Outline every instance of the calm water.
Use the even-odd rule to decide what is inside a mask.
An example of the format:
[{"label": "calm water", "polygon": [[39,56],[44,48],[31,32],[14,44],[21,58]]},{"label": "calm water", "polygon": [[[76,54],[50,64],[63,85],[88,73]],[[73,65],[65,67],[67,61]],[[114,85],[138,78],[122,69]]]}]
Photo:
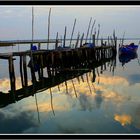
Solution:
[{"label": "calm water", "polygon": [[[0,133],[47,133],[58,133],[62,134],[67,133],[74,133],[82,134],[86,133],[93,134],[105,133],[109,134],[122,133],[140,133],[140,77],[140,65],[139,61],[140,51],[140,47],[138,50],[138,58],[132,60],[122,66],[117,55],[116,62],[116,66],[113,72],[113,65],[110,61],[106,63],[106,71],[100,67],[96,68],[94,73],[90,71],[80,76],[62,83],[56,86],[38,93],[33,96],[30,96],[19,101],[0,108]],[[8,64],[6,60],[0,60],[0,91],[4,92],[6,93],[9,89],[8,71],[7,64]],[[28,47],[21,46],[19,47],[13,47],[0,48],[3,52],[11,51],[14,49],[15,51],[27,49]],[[19,76],[18,60],[15,60],[15,65],[17,65],[16,73],[17,77]],[[17,88],[21,87],[20,79],[18,77],[17,81]],[[94,74],[96,74],[95,81],[94,80]],[[138,41],[135,43],[138,44]]]}]

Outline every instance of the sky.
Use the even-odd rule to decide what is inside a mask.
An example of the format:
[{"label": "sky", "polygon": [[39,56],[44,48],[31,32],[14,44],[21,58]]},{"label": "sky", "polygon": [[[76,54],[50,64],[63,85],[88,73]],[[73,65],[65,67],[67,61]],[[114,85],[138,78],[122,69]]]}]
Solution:
[{"label": "sky", "polygon": [[[48,31],[48,20],[49,10],[51,7],[51,15],[50,38],[56,38],[56,33],[59,32],[59,38],[64,36],[64,30],[67,25],[67,33],[66,38],[70,38],[75,18],[77,19],[74,34],[74,36],[76,39],[79,31],[81,36],[82,33],[87,34],[88,27],[90,18],[92,17],[92,21],[91,26],[92,26],[94,20],[96,20],[95,27],[93,32],[98,30],[98,24],[100,24],[100,37],[107,37],[112,35],[115,29],[117,37],[122,37],[125,31],[125,37],[140,38],[140,33],[139,35],[140,27],[140,6],[120,6],[122,5],[116,6],[112,5],[108,6],[97,5],[93,6],[94,5],[88,6],[79,6],[75,5],[71,6],[55,5],[51,6],[51,5],[46,6],[38,5],[34,7],[34,39],[47,39]],[[32,35],[32,6],[24,5],[20,6],[16,5],[8,6],[0,6],[0,40],[10,40],[27,39],[31,39]]]}]

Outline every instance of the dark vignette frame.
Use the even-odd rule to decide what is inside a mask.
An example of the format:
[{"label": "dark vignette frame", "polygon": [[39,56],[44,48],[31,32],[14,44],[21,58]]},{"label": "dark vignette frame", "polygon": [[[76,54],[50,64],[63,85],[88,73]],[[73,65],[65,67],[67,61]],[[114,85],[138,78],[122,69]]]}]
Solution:
[{"label": "dark vignette frame", "polygon": [[[127,0],[122,1],[122,0],[113,1],[109,0],[108,1],[102,0],[90,0],[86,1],[82,0],[70,0],[72,1],[64,0],[49,0],[51,1],[45,0],[24,0],[26,1],[14,0],[16,1],[8,0],[2,1],[0,0],[0,5],[2,6],[6,5],[11,6],[16,5],[18,6],[23,5],[27,6],[25,5],[59,5],[57,6],[64,5],[70,5],[74,6],[81,5],[109,5],[109,6],[113,5],[117,5],[121,6],[126,5],[140,5],[140,0],[130,1],[132,0],[127,1]],[[39,139],[37,140],[42,139],[78,139],[113,139],[132,139],[130,140],[136,139],[140,139],[140,135],[135,135],[117,134],[116,135],[112,134],[92,134],[94,135],[89,134],[85,134],[81,135],[77,134],[67,134],[69,135],[61,134],[46,134],[48,135],[42,134],[33,134],[35,135],[27,134],[29,135],[23,134],[0,134],[0,139]]]}]

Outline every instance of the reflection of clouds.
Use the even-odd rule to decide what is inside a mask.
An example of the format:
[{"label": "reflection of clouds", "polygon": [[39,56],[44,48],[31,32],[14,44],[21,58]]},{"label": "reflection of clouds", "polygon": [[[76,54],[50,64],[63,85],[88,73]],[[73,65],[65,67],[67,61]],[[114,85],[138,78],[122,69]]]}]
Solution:
[{"label": "reflection of clouds", "polygon": [[93,106],[92,103],[93,100],[90,99],[92,98],[84,94],[80,94],[79,99],[80,106],[83,111],[88,110],[86,109],[90,110],[94,109],[91,107]]},{"label": "reflection of clouds", "polygon": [[9,79],[3,78],[5,79],[0,79],[0,83],[1,87],[0,85],[0,91],[5,92],[7,92],[8,91],[10,87],[10,83]]},{"label": "reflection of clouds", "polygon": [[94,99],[95,99],[97,109],[98,108],[102,107],[101,106],[102,101],[103,103],[103,99],[102,92],[100,90],[95,92],[98,94],[96,94]]},{"label": "reflection of clouds", "polygon": [[132,117],[129,115],[123,114],[121,115],[115,114],[114,117],[115,120],[121,123],[122,127],[123,126],[127,124],[131,124],[132,120]]},{"label": "reflection of clouds", "polygon": [[[137,128],[140,128],[139,118],[131,114],[135,113],[138,117],[139,112],[137,108],[137,113],[135,110],[140,95],[138,94],[140,90],[140,82],[133,85],[130,85],[127,79],[117,76],[112,77],[106,76],[100,76],[100,82],[98,85],[96,81],[93,83],[89,79],[89,86],[86,80],[84,80],[85,82],[80,81],[80,84],[75,77],[73,80],[74,84],[78,98],[76,98],[74,88],[71,79],[67,81],[68,90],[68,94],[66,94],[66,88],[65,83],[59,85],[60,91],[58,90],[58,86],[51,88],[53,97],[53,107],[56,115],[53,121],[53,125],[51,127],[52,121],[48,121],[45,125],[45,122],[42,127],[35,129],[37,130],[30,129],[31,122],[28,126],[30,132],[34,131],[39,132],[45,132],[46,128],[50,132],[55,132],[53,131],[62,132],[101,132],[107,132],[105,131],[112,132],[118,132],[116,131],[123,132],[122,127],[128,124],[132,124],[132,118],[133,122]],[[47,113],[47,115],[52,114],[51,102],[50,98],[49,89],[40,93],[39,97],[37,93],[38,102],[38,106],[40,114]],[[32,100],[27,106],[28,110],[32,111],[36,111],[36,107]],[[3,87],[9,83],[5,80],[3,80]],[[108,126],[107,131],[102,129],[103,124],[104,126]],[[20,86],[20,81],[17,80],[17,88],[21,87]],[[131,106],[130,102],[134,101],[135,106]],[[27,120],[28,116],[23,114],[25,117],[25,123]],[[125,112],[127,114],[117,115],[123,113],[121,112]],[[85,125],[86,129],[80,129]],[[99,129],[93,130],[93,126]],[[6,116],[2,116],[3,114],[0,115],[3,119]],[[64,123],[64,120],[67,120],[67,123]],[[99,112],[103,113],[103,117]],[[17,122],[22,126],[21,122]],[[12,120],[11,117],[7,120]],[[26,133],[26,127],[24,127],[25,131]],[[84,114],[89,113],[87,116]],[[91,93],[89,88],[91,88]],[[68,114],[71,112],[73,114]],[[124,105],[128,105],[127,107]],[[129,110],[128,112],[125,110]],[[110,126],[107,124],[111,124]],[[5,126],[3,126],[3,124],[1,128]],[[23,130],[19,130],[18,132]],[[78,124],[81,123],[81,125]],[[48,129],[51,128],[51,130]],[[19,116],[20,119],[20,115]]]},{"label": "reflection of clouds", "polygon": [[[69,99],[66,94],[59,96],[61,95],[54,95],[53,93],[52,97],[53,95],[53,105],[54,111],[66,111],[70,110],[73,104],[74,104],[74,100],[67,100]],[[45,94],[41,96],[43,97],[42,98],[38,98],[38,96],[37,96],[39,112],[52,112],[51,103],[51,101],[50,94],[46,92],[47,93],[43,92]],[[29,104],[28,106],[28,110],[35,111],[36,111],[36,108],[35,104]],[[63,102],[66,101],[68,102]],[[48,95],[45,95],[46,94]]]},{"label": "reflection of clouds", "polygon": [[13,112],[12,114],[12,112],[8,112],[0,111],[0,133],[23,133],[21,132],[29,128],[37,125],[35,123],[33,117],[30,113],[31,112],[23,112],[17,113]]},{"label": "reflection of clouds", "polygon": [[110,76],[102,76],[104,75],[100,76],[100,84],[109,85],[109,86],[112,85],[123,85],[121,86],[125,85],[128,86],[129,84],[128,80],[124,78],[119,76],[115,76],[111,77],[112,76],[108,77]]},{"label": "reflection of clouds", "polygon": [[[10,91],[10,82],[9,78],[2,78],[4,79],[0,79],[0,83],[1,87],[0,85],[0,91],[5,92],[7,93],[9,89]],[[21,82],[21,78],[19,77],[17,77],[16,80],[16,89],[18,89],[22,88]],[[31,81],[28,81],[28,85],[31,85]]]},{"label": "reflection of clouds", "polygon": [[[128,101],[132,98],[129,94],[129,97],[128,94],[120,94],[120,92],[116,90],[121,88],[118,88],[118,83],[119,85],[124,85],[125,91],[127,86],[128,88],[129,83],[128,83],[127,79],[117,76],[112,77],[102,76],[100,78],[100,84],[97,84],[95,81],[94,86],[91,80],[89,80],[89,84],[86,82],[79,81],[81,82],[79,83],[76,78],[74,80],[73,78],[74,85],[76,89],[76,93],[78,96],[78,98],[76,98],[74,88],[72,84],[72,81],[70,80],[67,81],[68,93],[68,95],[66,93],[66,88],[65,83],[63,83],[59,85],[60,91],[58,90],[58,86],[56,86],[51,89],[53,93],[53,106],[54,110],[60,111],[65,110],[70,110],[71,107],[76,107],[77,104],[80,106],[80,109],[85,110],[93,110],[93,108],[100,108],[102,103],[102,102],[106,102],[106,103],[111,100],[114,105],[116,104],[116,107],[119,107],[124,102]],[[39,108],[41,112],[51,111],[52,110],[50,104],[50,98],[49,96],[49,100],[45,102],[40,102],[39,104]],[[110,88],[110,84],[114,86],[114,88]],[[29,106],[27,107],[33,109],[32,106]],[[61,94],[61,96],[56,96],[57,94]],[[76,100],[78,100],[78,103],[76,103],[75,104]],[[68,102],[63,103],[64,100]],[[90,92],[90,88],[89,90],[90,87],[92,92]],[[137,85],[133,85],[134,87]],[[49,90],[46,91],[49,92]],[[120,103],[122,103],[121,104],[117,104]],[[132,87],[131,88],[134,90]],[[64,96],[65,95],[66,95],[68,96]],[[111,81],[112,79],[112,83]],[[122,87],[123,90],[123,86]],[[95,91],[94,89],[95,87]]]}]

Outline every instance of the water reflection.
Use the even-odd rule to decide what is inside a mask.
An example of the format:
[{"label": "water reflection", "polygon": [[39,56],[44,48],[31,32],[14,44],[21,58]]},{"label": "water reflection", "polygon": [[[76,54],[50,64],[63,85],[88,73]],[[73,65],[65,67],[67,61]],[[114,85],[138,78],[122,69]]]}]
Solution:
[{"label": "water reflection", "polygon": [[123,67],[126,63],[127,63],[134,59],[138,58],[138,56],[137,52],[132,52],[128,54],[126,53],[127,54],[123,54],[119,55],[119,60],[122,64]]},{"label": "water reflection", "polygon": [[[106,73],[107,71],[113,73],[115,69],[116,61],[111,60],[104,63],[97,64],[99,65],[91,69],[79,69],[71,71],[65,71],[59,73],[54,77],[48,78],[44,78],[42,83],[40,82],[37,83],[35,89],[35,93],[31,92],[32,88],[32,85],[29,86],[27,90],[19,88],[16,92],[16,104],[11,98],[11,93],[1,93],[0,96],[1,111],[0,116],[3,123],[0,127],[0,133],[140,133],[140,123],[139,119],[140,115],[139,93],[140,89],[140,82],[135,83],[131,85],[127,78],[119,76],[111,76]],[[12,122],[16,122],[17,125],[15,129],[12,129]],[[7,84],[3,84],[3,88],[7,89]],[[3,126],[5,122],[7,125]],[[3,82],[7,81],[5,79]]]},{"label": "water reflection", "polygon": [[122,126],[125,126],[127,124],[131,124],[132,120],[132,117],[129,115],[125,114],[119,115],[120,114],[115,114],[114,117],[115,120],[121,123]]}]

